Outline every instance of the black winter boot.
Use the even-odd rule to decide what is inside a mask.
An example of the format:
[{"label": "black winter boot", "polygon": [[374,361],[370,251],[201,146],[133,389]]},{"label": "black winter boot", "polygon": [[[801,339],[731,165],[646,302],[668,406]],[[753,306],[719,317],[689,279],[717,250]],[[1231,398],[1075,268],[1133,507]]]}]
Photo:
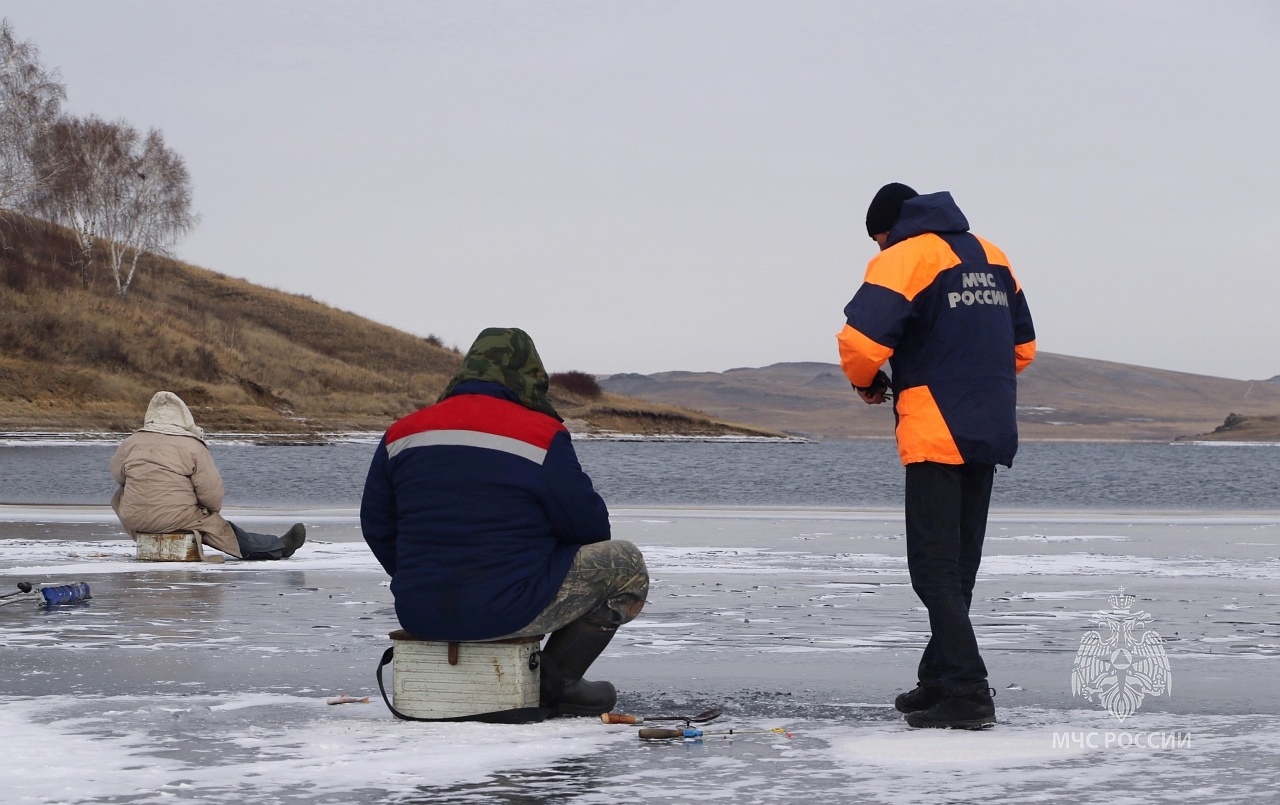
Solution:
[{"label": "black winter boot", "polygon": [[306,538],[305,533],[305,526],[301,523],[295,523],[281,538],[283,545],[283,550],[281,558],[287,559],[293,555],[296,550],[304,544]]},{"label": "black winter boot", "polygon": [[994,691],[985,688],[963,695],[946,697],[929,709],[910,713],[905,716],[907,723],[913,728],[948,728],[977,730],[997,724],[993,699]]},{"label": "black winter boot", "polygon": [[288,558],[305,542],[305,526],[296,522],[283,537],[246,531],[234,523],[230,523],[236,536],[242,559],[249,560],[276,560]]},{"label": "black winter boot", "polygon": [[911,713],[929,709],[944,698],[944,692],[942,686],[928,686],[918,683],[917,687],[912,690],[900,694],[895,698],[894,705],[897,710],[903,713]]},{"label": "black winter boot", "polygon": [[616,627],[602,627],[577,621],[553,632],[542,650],[540,706],[553,709],[558,715],[597,716],[612,709],[616,701],[616,689],[607,681],[591,682],[582,678],[587,669],[601,654],[616,632]]}]

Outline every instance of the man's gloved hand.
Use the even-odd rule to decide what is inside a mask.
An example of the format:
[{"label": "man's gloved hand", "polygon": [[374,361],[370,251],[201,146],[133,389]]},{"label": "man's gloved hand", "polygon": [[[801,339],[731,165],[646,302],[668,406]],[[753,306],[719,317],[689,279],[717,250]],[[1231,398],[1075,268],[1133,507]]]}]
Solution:
[{"label": "man's gloved hand", "polygon": [[871,384],[865,387],[854,387],[861,399],[868,404],[879,404],[891,398],[890,379],[882,370],[878,370]]}]

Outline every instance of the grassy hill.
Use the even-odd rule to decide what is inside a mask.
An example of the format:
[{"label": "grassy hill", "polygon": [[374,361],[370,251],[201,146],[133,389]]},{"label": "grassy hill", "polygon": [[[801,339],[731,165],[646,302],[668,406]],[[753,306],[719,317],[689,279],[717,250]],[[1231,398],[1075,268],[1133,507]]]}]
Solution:
[{"label": "grassy hill", "polygon": [[1188,440],[1203,441],[1246,442],[1280,442],[1280,415],[1257,416],[1245,417],[1233,412],[1226,417],[1223,423],[1210,432],[1187,437]]},{"label": "grassy hill", "polygon": [[[1232,380],[1041,352],[1033,365],[1018,377],[1020,435],[1029,439],[1129,440],[1169,440],[1213,431],[1231,412],[1246,420],[1280,414],[1280,383]],[[609,391],[671,404],[695,407],[710,414],[814,438],[891,438],[894,424],[891,406],[866,406],[857,399],[836,363],[779,363],[768,367],[735,369],[719,373],[666,372],[652,375],[622,374],[603,379],[600,384]],[[1246,439],[1239,428],[1216,434],[1210,438],[1237,440],[1280,439],[1280,430],[1272,422],[1271,437],[1267,437],[1267,420],[1261,419]]]},{"label": "grassy hill", "polygon": [[[462,358],[433,337],[414,336],[300,296],[266,288],[177,261],[145,255],[129,295],[121,300],[105,273],[83,288],[75,245],[64,230],[42,222],[11,219],[0,223],[0,402],[0,431],[80,430],[128,432],[140,426],[147,402],[156,390],[171,390],[188,402],[199,424],[211,432],[299,434],[356,430],[381,431],[394,420],[436,400]],[[778,435],[765,428],[735,425],[673,406],[607,394],[595,399],[553,387],[551,398],[575,430],[688,435]]]}]

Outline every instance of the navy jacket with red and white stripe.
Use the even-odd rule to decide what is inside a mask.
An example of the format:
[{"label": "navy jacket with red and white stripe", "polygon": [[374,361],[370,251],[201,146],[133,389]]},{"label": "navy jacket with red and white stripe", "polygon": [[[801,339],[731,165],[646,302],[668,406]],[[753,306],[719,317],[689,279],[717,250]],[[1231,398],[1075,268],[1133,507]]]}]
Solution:
[{"label": "navy jacket with red and white stripe", "polygon": [[558,592],[579,546],[611,538],[607,508],[578,462],[567,428],[556,419],[521,405],[515,394],[499,383],[472,381],[459,385],[449,398],[394,423],[377,448],[367,478],[361,506],[361,526],[366,541],[392,579],[391,586],[400,626],[421,639],[482,640],[515,632],[530,623]]}]

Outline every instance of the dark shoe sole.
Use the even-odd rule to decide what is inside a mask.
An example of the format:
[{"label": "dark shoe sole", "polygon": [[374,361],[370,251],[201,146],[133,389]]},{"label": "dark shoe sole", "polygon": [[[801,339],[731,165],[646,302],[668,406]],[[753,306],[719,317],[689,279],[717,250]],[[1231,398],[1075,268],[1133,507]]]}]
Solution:
[{"label": "dark shoe sole", "polygon": [[608,711],[612,708],[606,708],[602,710],[597,707],[582,707],[562,704],[552,708],[556,716],[563,717],[597,717]]},{"label": "dark shoe sole", "polygon": [[994,715],[986,718],[940,721],[934,721],[921,717],[919,713],[911,713],[906,715],[905,721],[913,728],[963,729],[967,730],[982,730],[993,726],[998,723]]}]

